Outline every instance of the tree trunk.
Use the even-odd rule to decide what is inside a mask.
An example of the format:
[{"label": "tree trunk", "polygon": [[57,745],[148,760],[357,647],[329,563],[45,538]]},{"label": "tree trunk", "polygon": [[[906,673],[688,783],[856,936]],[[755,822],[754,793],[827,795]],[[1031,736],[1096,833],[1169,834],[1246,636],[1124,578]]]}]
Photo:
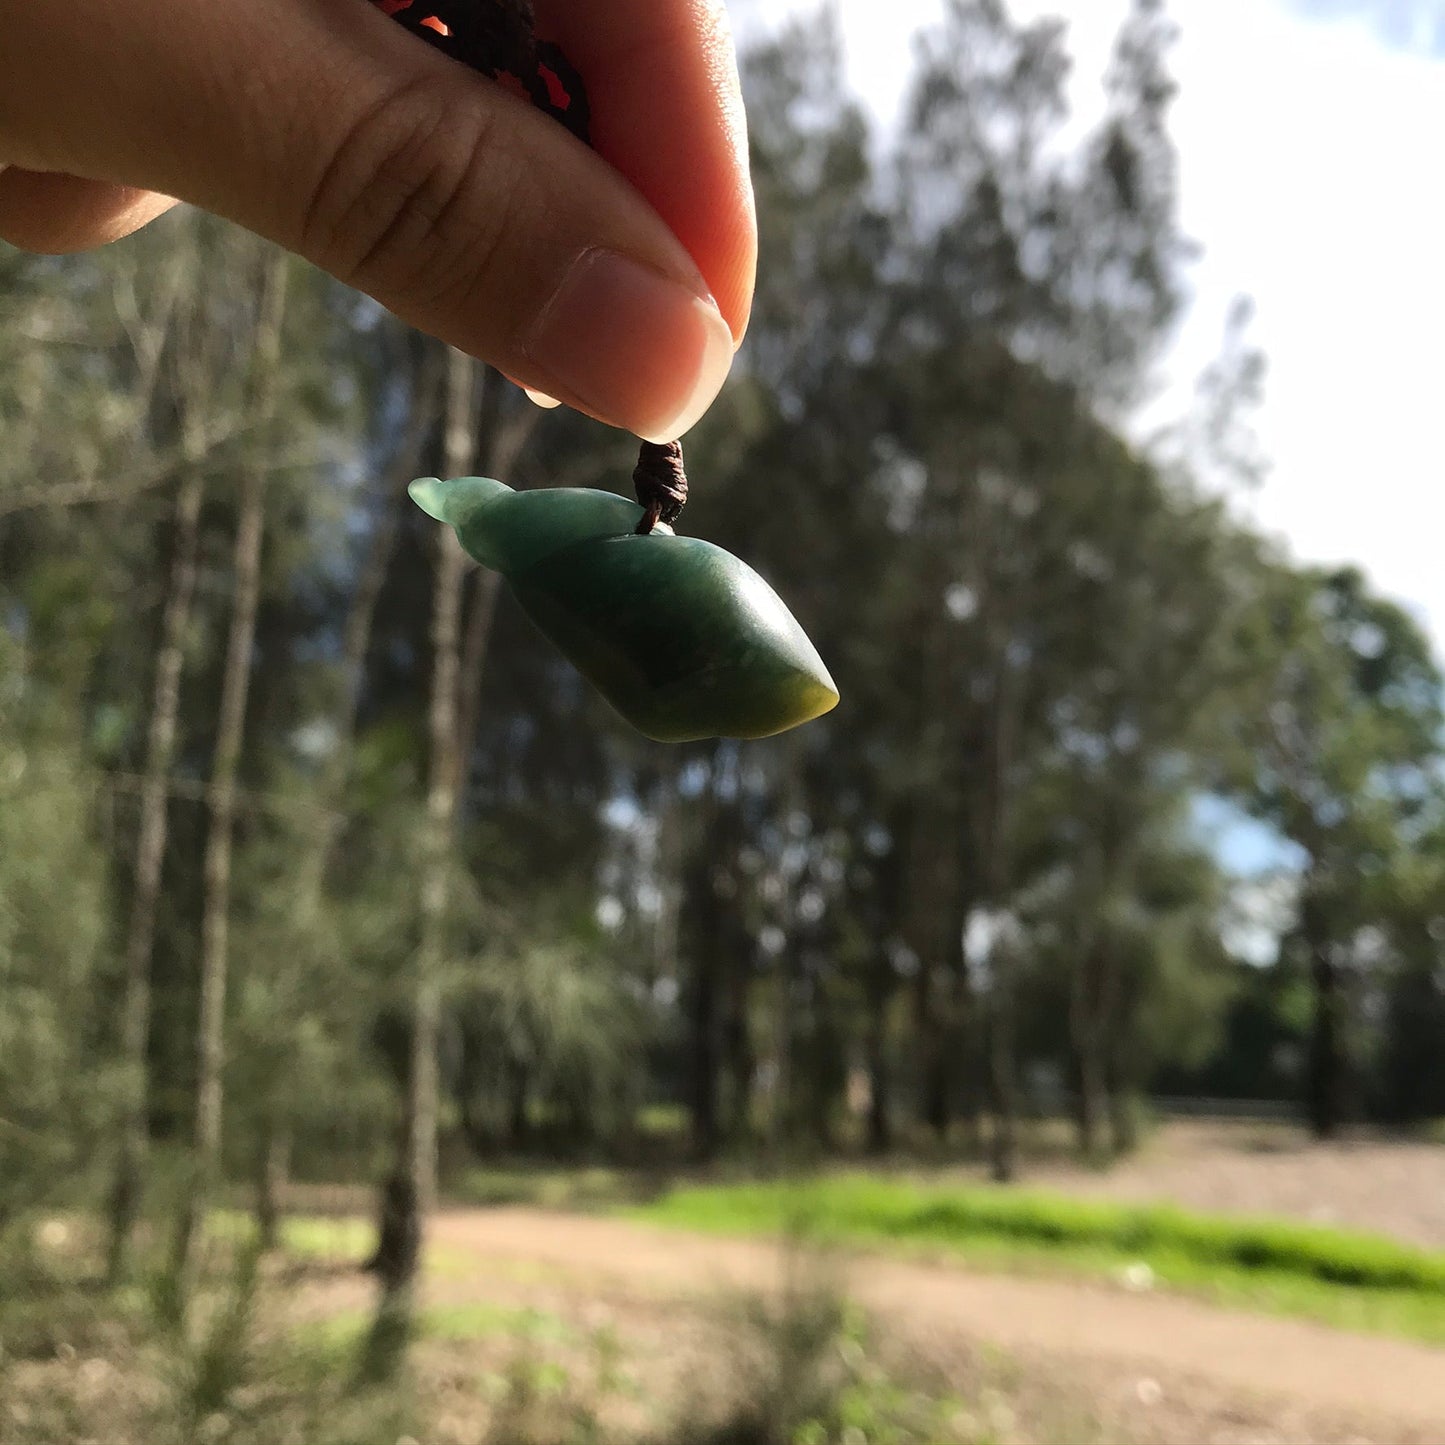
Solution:
[{"label": "tree trunk", "polygon": [[728,1113],[725,1132],[733,1143],[742,1143],[750,1136],[752,1124],[751,1113],[752,1082],[754,1063],[749,1016],[749,1001],[751,973],[743,939],[733,936],[733,957],[729,958],[726,979],[726,1009],[723,1030],[723,1052],[728,1082]]},{"label": "tree trunk", "polygon": [[[1006,661],[1007,649],[999,647],[1000,660],[993,679],[983,792],[975,824],[975,838],[986,885],[983,892],[989,906],[998,907],[1005,897],[1010,873],[1007,828],[1009,816],[1008,767],[1014,752],[1016,693]],[[990,1140],[990,1171],[996,1182],[1011,1182],[1017,1174],[1017,1127],[1018,1103],[1016,1044],[1016,1015],[1011,960],[1006,949],[993,948],[990,960],[988,1014],[988,1077],[993,1118]]]},{"label": "tree trunk", "polygon": [[[712,753],[710,790],[698,812],[692,848],[683,873],[683,919],[686,929],[685,944],[690,961],[687,1001],[689,1036],[687,1089],[692,1121],[691,1144],[694,1157],[701,1162],[715,1158],[723,1142],[724,1108],[722,1084],[728,1057],[726,1037],[730,968],[746,967],[747,959],[729,957],[739,949],[737,882],[734,874],[741,823],[738,800],[725,796],[725,774],[730,772],[735,786],[737,763],[735,745],[719,741]],[[785,1060],[779,1055],[778,1090],[785,1090]]]},{"label": "tree trunk", "polygon": [[[378,498],[380,517],[370,535],[343,628],[339,693],[333,720],[334,746],[326,761],[317,792],[316,827],[312,844],[303,858],[297,892],[297,909],[314,910],[321,906],[327,872],[341,827],[341,806],[352,763],[357,718],[377,605],[395,548],[401,502],[407,483],[420,472],[424,448],[437,420],[441,372],[435,348],[428,344],[416,361],[413,402],[408,427]],[[280,1085],[272,1090],[261,1123],[261,1133],[274,1141],[272,1169],[280,1167],[280,1176],[262,1171],[257,1178],[256,1215],[263,1240],[268,1236],[267,1216],[277,1209],[291,1154],[291,1123],[285,1112],[286,1089]]]},{"label": "tree trunk", "polygon": [[1109,1104],[1109,1115],[1112,1140],[1112,1151],[1114,1158],[1121,1159],[1133,1153],[1139,1144],[1139,1095],[1137,1090],[1130,1087],[1117,1073],[1110,1079]]},{"label": "tree trunk", "polygon": [[935,979],[930,979],[934,986],[921,993],[920,1005],[929,1011],[924,1035],[925,1047],[921,1050],[922,1082],[921,1119],[940,1146],[946,1142],[950,1123],[947,1050],[944,1036],[946,1025],[939,999],[941,991]]},{"label": "tree trunk", "polygon": [[[715,889],[722,885],[717,901],[719,927],[716,934],[722,1017],[720,1035],[721,1067],[726,1079],[727,1110],[723,1126],[727,1140],[736,1145],[747,1141],[752,1131],[752,1090],[755,1062],[750,1013],[753,972],[753,940],[743,914],[742,883],[738,860],[743,846],[744,822],[740,795],[722,803],[722,812],[711,841],[725,870],[713,880]],[[736,788],[742,791],[735,751],[732,756]]]},{"label": "tree trunk", "polygon": [[915,1055],[917,1072],[917,1121],[941,1142],[946,1136],[949,1124],[948,1065],[945,1057],[947,1017],[945,997],[948,990],[947,965],[939,919],[948,878],[942,839],[942,819],[937,796],[921,796],[912,811],[907,874],[907,937],[918,963],[914,986]]},{"label": "tree trunk", "polygon": [[280,1241],[280,1227],[282,1216],[281,1195],[289,1175],[291,1136],[289,1130],[274,1128],[274,1120],[268,1116],[264,1121],[258,1147],[256,1166],[256,1219],[260,1248],[267,1251],[276,1248]]},{"label": "tree trunk", "polygon": [[875,990],[871,994],[865,1041],[870,1090],[867,1129],[867,1151],[873,1155],[883,1155],[892,1147],[891,1082],[887,1058],[886,1001]]},{"label": "tree trunk", "polygon": [[[458,798],[465,797],[468,765],[480,721],[485,662],[494,624],[501,583],[500,574],[485,568],[477,576],[469,608],[460,658],[456,762]],[[529,403],[520,406],[509,419],[504,419],[501,409],[507,392],[502,377],[493,371],[487,375],[482,420],[477,441],[478,464],[490,476],[505,478],[512,470],[539,423],[542,411]]]},{"label": "tree trunk", "polygon": [[1075,1048],[1078,1088],[1077,1113],[1078,1146],[1081,1158],[1090,1164],[1099,1160],[1104,1122],[1109,1110],[1109,1094],[1102,1061],[1095,1040],[1076,1038]]},{"label": "tree trunk", "polygon": [[[697,1161],[706,1162],[716,1157],[720,1143],[718,1098],[720,1068],[718,987],[716,974],[715,941],[701,936],[700,930],[695,946],[690,1015],[690,1100],[692,1120],[691,1152]],[[710,887],[705,879],[694,895],[711,893]]]},{"label": "tree trunk", "polygon": [[144,781],[141,788],[133,890],[126,944],[120,1044],[124,1089],[117,1126],[117,1156],[109,1203],[107,1277],[114,1284],[125,1272],[131,1237],[139,1210],[148,1140],[148,1045],[151,1011],[150,978],[158,902],[167,840],[167,783],[175,750],[185,646],[196,589],[199,524],[204,488],[199,463],[201,449],[194,429],[187,429],[188,464],[176,507],[174,550],[157,657],[147,741]]},{"label": "tree trunk", "polygon": [[[373,1373],[390,1373],[400,1361],[402,1350],[413,1329],[415,1289],[424,1241],[425,1223],[434,1200],[437,1168],[438,1048],[441,1012],[440,973],[446,951],[446,919],[458,776],[458,684],[461,606],[466,560],[451,528],[438,526],[438,562],[434,586],[432,626],[433,666],[429,720],[430,751],[426,830],[420,901],[420,938],[415,962],[410,1069],[397,1167],[387,1189],[382,1219],[391,1221],[393,1248],[377,1254],[382,1293],[369,1344],[369,1364]],[[445,463],[448,476],[466,475],[476,450],[473,408],[477,364],[459,351],[449,352]]]},{"label": "tree trunk", "polygon": [[[490,569],[477,570],[461,636],[456,673],[456,709],[453,788],[455,812],[463,809],[468,795],[470,763],[481,716],[486,657],[490,646],[502,580],[500,574]],[[508,476],[542,416],[542,411],[528,402],[518,406],[509,420],[502,414],[509,388],[501,374],[490,370],[483,377],[480,415],[471,442],[472,459],[450,474],[455,475],[474,466],[491,476]],[[514,1134],[518,1139],[526,1137],[525,1110],[526,1078],[522,1075],[521,1129]],[[457,604],[459,618],[464,605],[460,589]]]},{"label": "tree trunk", "polygon": [[487,1082],[479,1067],[481,1056],[480,1028],[463,1012],[456,1020],[458,1050],[455,1094],[461,1130],[473,1155],[479,1159],[487,1157],[497,1146],[501,1132],[496,1119],[489,1112],[487,1105]]},{"label": "tree trunk", "polygon": [[[178,1220],[173,1261],[182,1301],[188,1298],[197,1237],[219,1176],[222,1127],[225,1007],[228,979],[230,898],[237,781],[243,744],[259,603],[266,469],[258,462],[247,469],[243,482],[233,567],[235,592],[224,672],[210,793],[211,815],[205,858],[195,1114],[190,1181]],[[253,412],[259,437],[270,438],[279,397],[281,345],[290,262],[287,255],[277,251],[268,262],[255,341]]]},{"label": "tree trunk", "polygon": [[1330,927],[1324,910],[1307,879],[1300,906],[1299,931],[1309,959],[1313,998],[1313,1012],[1304,1082],[1306,1119],[1316,1139],[1324,1140],[1335,1136],[1346,1120],[1349,1065],[1344,1026],[1345,1001],[1341,972],[1331,955]]},{"label": "tree trunk", "polygon": [[990,992],[989,1047],[989,1082],[993,1118],[989,1142],[991,1176],[998,1183],[1012,1182],[1017,1173],[1017,1126],[1018,1106],[1016,1076],[1013,999],[1008,980],[996,977]]},{"label": "tree trunk", "polygon": [[889,818],[889,831],[895,843],[876,874],[870,934],[872,956],[868,972],[868,1019],[865,1043],[870,1086],[867,1146],[870,1154],[883,1154],[893,1147],[895,1072],[889,1056],[888,1012],[899,982],[893,954],[898,929],[905,916],[910,876],[902,841],[910,839],[917,800],[907,799],[896,804]]},{"label": "tree trunk", "polygon": [[476,578],[467,617],[459,665],[458,744],[456,751],[456,785],[459,798],[466,796],[469,779],[470,764],[481,716],[481,698],[486,654],[490,643],[502,578],[499,573],[484,568]]},{"label": "tree trunk", "polygon": [[1339,969],[1328,956],[1328,944],[1312,945],[1311,975],[1314,994],[1312,1026],[1309,1045],[1306,1082],[1306,1111],[1311,1130],[1317,1139],[1326,1140],[1336,1136],[1345,1121],[1347,1068],[1342,1029],[1343,998]]},{"label": "tree trunk", "polygon": [[1077,1087],[1076,1121],[1079,1153],[1084,1161],[1092,1163],[1099,1161],[1105,1122],[1109,1112],[1109,1088],[1102,1028],[1097,1012],[1094,946],[1089,944],[1082,949],[1075,963],[1070,982],[1070,1030]]},{"label": "tree trunk", "polygon": [[507,1067],[507,1112],[506,1127],[510,1149],[518,1153],[525,1152],[531,1144],[528,1108],[530,1080],[529,1071],[525,1063],[518,1059],[511,1059]]},{"label": "tree trunk", "polygon": [[774,1054],[773,1095],[771,1113],[771,1144],[779,1155],[791,1150],[797,1139],[799,1121],[798,992],[801,967],[799,938],[795,927],[787,933],[784,945],[776,960],[776,1019],[774,1033]]},{"label": "tree trunk", "polygon": [[950,881],[952,906],[944,945],[949,966],[949,990],[947,1046],[949,1053],[946,1081],[950,1132],[962,1136],[963,1147],[973,1156],[980,1152],[981,1136],[980,1118],[982,1105],[980,1096],[982,1028],[966,951],[965,935],[972,908],[972,892],[966,858],[964,825],[960,819],[953,830],[956,852]]}]

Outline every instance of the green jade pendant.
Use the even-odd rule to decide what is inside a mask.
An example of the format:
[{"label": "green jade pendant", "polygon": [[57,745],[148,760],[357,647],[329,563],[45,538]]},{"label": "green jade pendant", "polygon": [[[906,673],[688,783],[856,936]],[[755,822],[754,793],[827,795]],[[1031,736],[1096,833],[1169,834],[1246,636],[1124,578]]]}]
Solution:
[{"label": "green jade pendant", "polygon": [[757,739],[787,731],[828,713],[840,700],[834,682],[805,632],[773,589],[745,563],[717,546],[657,524],[649,535],[636,535],[644,509],[616,494],[594,489],[514,490],[495,480],[469,477],[444,481],[428,477],[410,483],[410,496],[426,513],[454,528],[465,551],[479,563],[501,573],[534,623],[632,726],[652,740],[673,743],[717,737]]}]

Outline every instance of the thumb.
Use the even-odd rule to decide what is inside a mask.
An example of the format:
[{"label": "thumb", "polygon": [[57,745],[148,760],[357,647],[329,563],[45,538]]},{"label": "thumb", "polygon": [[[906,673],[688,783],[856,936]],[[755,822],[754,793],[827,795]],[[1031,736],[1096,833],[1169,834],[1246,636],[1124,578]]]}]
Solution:
[{"label": "thumb", "polygon": [[6,15],[6,48],[0,56],[0,161],[176,196],[213,211],[287,247],[369,294],[407,322],[493,364],[522,383],[653,441],[683,434],[711,404],[731,365],[734,340],[694,262],[672,232],[627,181],[558,125],[504,89],[438,54],[361,0],[60,0],[29,0]]}]

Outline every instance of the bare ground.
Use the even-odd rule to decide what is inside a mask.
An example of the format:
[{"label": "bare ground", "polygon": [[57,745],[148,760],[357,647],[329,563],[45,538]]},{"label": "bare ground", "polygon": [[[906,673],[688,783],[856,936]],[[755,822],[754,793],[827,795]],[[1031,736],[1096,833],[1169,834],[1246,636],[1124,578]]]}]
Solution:
[{"label": "bare ground", "polygon": [[[964,1399],[979,1428],[964,1435],[1007,1445],[1394,1445],[1445,1445],[1445,1351],[1100,1283],[978,1274],[955,1265],[852,1256],[828,1261],[845,1291],[866,1307],[894,1361],[917,1367]],[[614,1333],[635,1393],[613,1405],[608,1423],[650,1438],[682,1408],[738,1389],[747,1376],[734,1366],[724,1304],[731,1298],[775,1292],[786,1264],[776,1247],[532,1209],[457,1210],[439,1216],[427,1293],[432,1304],[526,1307],[571,1325],[567,1368],[583,1380],[593,1366],[585,1340],[601,1326]],[[1176,1122],[1158,1132],[1139,1156],[1105,1175],[1035,1158],[1027,1182],[1078,1194],[1172,1202],[1204,1210],[1290,1216],[1373,1230],[1427,1246],[1445,1248],[1445,1147],[1373,1139],[1316,1147],[1281,1126]],[[146,1370],[82,1351],[10,1372],[10,1405],[0,1387],[0,1445],[87,1441],[152,1445],[148,1437],[119,1430],[118,1406],[147,1383]],[[435,1426],[424,1445],[472,1445],[489,1438],[489,1406],[478,1382],[504,1368],[517,1342],[504,1331],[485,1338],[427,1339],[417,1358]],[[314,1319],[371,1307],[370,1284],[341,1269],[323,1270],[289,1298],[285,1313]],[[111,1433],[38,1431],[34,1413],[51,1377],[68,1381],[79,1415],[104,1414]],[[365,1195],[310,1203],[349,1214],[366,1208]]]},{"label": "bare ground", "polygon": [[[956,1266],[854,1258],[843,1264],[848,1291],[869,1309],[900,1349],[929,1364],[979,1407],[986,1430],[1001,1441],[1213,1442],[1217,1445],[1445,1443],[1445,1351],[1161,1295],[1135,1294],[1107,1284],[980,1275]],[[692,1389],[716,1350],[697,1344],[708,1302],[738,1291],[766,1291],[780,1279],[780,1256],[762,1244],[688,1236],[604,1220],[525,1210],[449,1212],[438,1221],[437,1241],[452,1261],[436,1288],[446,1299],[546,1300],[568,1318],[606,1313],[663,1395]],[[1445,1248],[1445,1146],[1363,1137],[1320,1146],[1285,1124],[1182,1121],[1159,1128],[1139,1154],[1105,1174],[1081,1168],[1060,1155],[1033,1159],[1025,1182],[1078,1195],[1174,1203],[1206,1211],[1281,1216],[1374,1231],[1427,1247]],[[942,1170],[944,1177],[977,1173],[959,1168]]]},{"label": "bare ground", "polygon": [[[1302,1322],[1218,1309],[1186,1298],[1135,1294],[1103,1285],[977,1275],[958,1268],[859,1257],[843,1264],[848,1292],[914,1353],[951,1374],[967,1373],[992,1349],[1012,1361],[1026,1401],[1053,1397],[1042,1413],[1055,1420],[1074,1411],[1081,1432],[1089,1421],[1108,1438],[1166,1442],[1445,1441],[1445,1352],[1403,1341],[1349,1334]],[[451,1301],[479,1288],[478,1298],[495,1298],[507,1280],[588,1300],[636,1322],[736,1293],[773,1290],[782,1276],[783,1261],[777,1248],[757,1242],[703,1238],[623,1222],[522,1210],[449,1212],[437,1220],[436,1241],[453,1258],[472,1257],[480,1267],[469,1287],[465,1270],[450,1269],[440,1288]]]},{"label": "bare ground", "polygon": [[1030,1171],[1028,1182],[1077,1194],[1136,1201],[1165,1201],[1205,1211],[1286,1216],[1334,1226],[1367,1229],[1427,1247],[1445,1249],[1445,1145],[1364,1137],[1316,1145],[1299,1129],[1267,1123],[1173,1122],[1154,1134],[1140,1153],[1103,1174],[1061,1163]]}]

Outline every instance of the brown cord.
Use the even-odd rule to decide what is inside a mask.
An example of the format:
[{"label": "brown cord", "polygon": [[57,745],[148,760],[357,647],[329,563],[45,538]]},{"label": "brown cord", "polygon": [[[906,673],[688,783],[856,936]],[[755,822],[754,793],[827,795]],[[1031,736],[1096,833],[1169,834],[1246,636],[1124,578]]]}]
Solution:
[{"label": "brown cord", "polygon": [[646,514],[637,527],[638,534],[647,536],[659,522],[670,525],[676,521],[687,501],[688,487],[680,442],[675,441],[665,444],[643,443],[633,478],[636,495]]},{"label": "brown cord", "polygon": [[[581,141],[590,145],[590,110],[583,81],[557,46],[536,40],[532,0],[371,0],[378,7],[424,41],[491,78],[510,76],[525,89],[533,104],[566,125]],[[637,499],[646,512],[636,531],[647,536],[659,522],[674,524],[687,500],[688,488],[680,442],[663,444],[643,443],[633,478]]]}]

